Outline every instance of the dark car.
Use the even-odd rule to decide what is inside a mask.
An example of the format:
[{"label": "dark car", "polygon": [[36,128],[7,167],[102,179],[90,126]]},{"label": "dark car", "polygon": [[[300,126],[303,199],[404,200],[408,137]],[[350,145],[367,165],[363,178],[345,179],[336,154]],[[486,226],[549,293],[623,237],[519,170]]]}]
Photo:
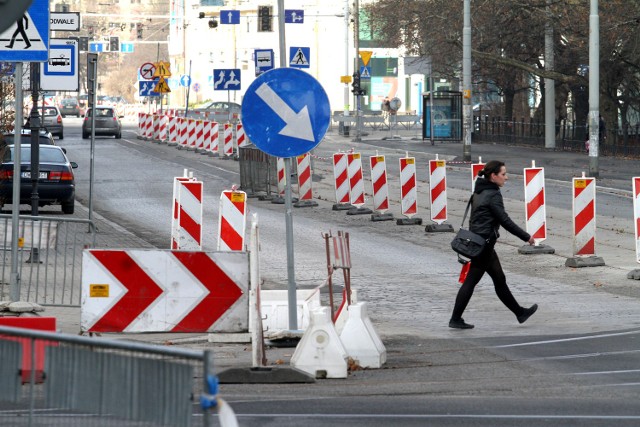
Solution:
[{"label": "dark car", "polygon": [[[39,150],[39,177],[38,184],[39,206],[57,204],[61,205],[62,213],[69,214],[74,214],[75,184],[73,169],[78,167],[77,163],[69,161],[61,147],[49,145],[40,145]],[[0,149],[1,162],[0,167],[0,207],[13,202],[14,145],[8,145]],[[31,144],[21,145],[21,163],[20,204],[30,204],[32,190],[30,161],[31,157]]]},{"label": "dark car", "polygon": [[[120,117],[118,116],[114,107],[100,106],[95,108],[96,113],[95,122],[95,135],[113,135],[116,139],[121,139],[121,126]],[[89,108],[86,113],[82,126],[82,138],[85,139],[89,138],[91,134],[92,110]]]},{"label": "dark car", "polygon": [[59,109],[62,117],[70,116],[81,117],[83,113],[82,109],[77,99],[78,98],[65,98],[60,102]]},{"label": "dark car", "polygon": [[[52,134],[45,130],[40,130],[39,135],[39,143],[42,145],[56,145]],[[14,144],[14,140],[15,132],[3,134],[0,138],[0,147]],[[21,134],[21,144],[31,144],[31,129],[22,129]]]}]

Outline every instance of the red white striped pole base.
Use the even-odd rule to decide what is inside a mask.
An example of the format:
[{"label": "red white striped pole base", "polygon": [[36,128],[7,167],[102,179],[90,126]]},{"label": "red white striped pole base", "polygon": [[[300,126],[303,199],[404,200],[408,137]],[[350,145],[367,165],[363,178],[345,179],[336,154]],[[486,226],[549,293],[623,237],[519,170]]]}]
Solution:
[{"label": "red white striped pole base", "polygon": [[454,232],[452,225],[443,223],[447,220],[447,194],[446,171],[446,161],[438,159],[438,155],[436,153],[436,160],[429,160],[429,189],[431,213],[430,218],[435,224],[428,224],[425,228],[425,232]]},{"label": "red white striped pole base", "polygon": [[389,201],[387,177],[386,160],[384,155],[379,155],[376,150],[376,156],[370,156],[371,179],[373,191],[373,202],[376,213],[371,215],[371,221],[380,221],[393,220],[394,218],[393,214],[386,212],[389,208]]},{"label": "red white striped pole base", "polygon": [[350,188],[347,165],[348,165],[347,153],[340,152],[338,153],[334,153],[332,157],[333,163],[334,184],[335,190],[336,202],[333,206],[332,210],[347,210],[354,207],[350,204]]},{"label": "red white striped pole base", "polygon": [[361,153],[347,153],[347,167],[350,190],[350,202],[354,207],[347,211],[347,215],[371,214],[374,212],[370,209],[362,207],[365,203],[365,196],[364,183],[362,170]]},{"label": "red white striped pole base", "polygon": [[605,266],[604,259],[595,255],[596,212],[596,181],[594,177],[586,177],[584,171],[581,178],[573,178],[572,186],[573,202],[573,248],[574,257],[566,259],[565,266],[577,268],[582,267]]},{"label": "red white striped pole base", "polygon": [[[633,199],[634,225],[635,232],[634,238],[636,250],[636,261],[640,263],[640,198],[640,177],[632,177]],[[627,274],[627,278],[636,280],[640,280],[640,269],[634,269]]]},{"label": "red white striped pole base", "polygon": [[277,194],[271,201],[271,203],[276,204],[285,204],[285,189],[286,185],[285,162],[284,158],[278,157],[276,161],[277,190]]},{"label": "red white striped pole base", "polygon": [[401,213],[407,218],[400,218],[396,220],[397,225],[422,225],[422,218],[412,218],[417,212],[417,185],[416,172],[415,157],[409,157],[407,152],[404,158],[399,158],[400,168],[401,207]]},{"label": "red white striped pole base", "polygon": [[313,200],[312,181],[312,175],[310,161],[311,155],[307,153],[296,157],[297,165],[298,187],[298,201],[292,205],[295,207],[312,207],[319,206],[317,202]]},{"label": "red white striped pole base", "polygon": [[525,244],[518,249],[518,252],[522,254],[551,254],[556,253],[554,249],[547,245],[539,244],[547,238],[546,217],[545,181],[544,168],[534,166],[536,161],[532,161],[532,168],[524,168],[524,177],[526,228],[527,232],[533,236],[535,241],[534,245]]}]

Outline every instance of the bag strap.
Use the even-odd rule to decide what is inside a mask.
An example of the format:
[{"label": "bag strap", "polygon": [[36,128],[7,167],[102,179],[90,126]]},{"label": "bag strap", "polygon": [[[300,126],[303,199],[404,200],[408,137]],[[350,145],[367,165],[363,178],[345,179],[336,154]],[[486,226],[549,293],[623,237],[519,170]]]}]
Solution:
[{"label": "bag strap", "polygon": [[472,202],[473,197],[473,193],[470,197],[468,202],[462,219],[461,228],[463,228],[464,224],[466,218]]}]

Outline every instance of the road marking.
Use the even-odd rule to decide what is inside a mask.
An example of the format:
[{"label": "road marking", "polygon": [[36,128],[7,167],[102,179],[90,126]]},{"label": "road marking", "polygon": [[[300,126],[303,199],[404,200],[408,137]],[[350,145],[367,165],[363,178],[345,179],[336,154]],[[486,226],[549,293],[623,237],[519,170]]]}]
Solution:
[{"label": "road marking", "polygon": [[518,414],[417,414],[326,414],[290,414],[286,413],[280,414],[276,413],[254,414],[240,414],[236,413],[236,418],[303,418],[326,419],[514,419],[518,420],[529,419],[574,420],[640,420],[640,415],[619,416],[615,415],[608,416],[592,415],[546,415],[538,414],[534,415]]},{"label": "road marking", "polygon": [[524,343],[510,344],[489,347],[491,348],[506,348],[527,346],[549,344],[566,342],[596,339],[636,334],[640,334],[640,329],[637,330],[617,333],[611,333],[570,338],[565,338],[552,340],[538,341],[528,342]]}]

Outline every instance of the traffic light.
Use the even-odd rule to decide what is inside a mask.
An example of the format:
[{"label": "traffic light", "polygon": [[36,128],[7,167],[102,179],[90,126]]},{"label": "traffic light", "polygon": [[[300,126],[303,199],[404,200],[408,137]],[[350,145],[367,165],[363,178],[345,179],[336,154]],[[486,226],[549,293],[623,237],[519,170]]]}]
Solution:
[{"label": "traffic light", "polygon": [[89,41],[88,37],[79,37],[79,51],[88,51],[89,49]]},{"label": "traffic light", "polygon": [[353,73],[352,89],[352,93],[356,95],[359,95],[361,90],[360,87],[360,74],[356,72]]},{"label": "traffic light", "polygon": [[143,37],[143,24],[141,23],[137,23],[136,26],[137,35],[137,39],[142,39]]},{"label": "traffic light", "polygon": [[111,36],[113,37],[110,37],[109,42],[110,51],[113,52],[119,52],[120,50],[120,46],[119,37],[115,36]]},{"label": "traffic light", "polygon": [[272,14],[272,6],[258,6],[258,31],[263,32],[268,32],[272,31],[272,23],[273,19]]}]

